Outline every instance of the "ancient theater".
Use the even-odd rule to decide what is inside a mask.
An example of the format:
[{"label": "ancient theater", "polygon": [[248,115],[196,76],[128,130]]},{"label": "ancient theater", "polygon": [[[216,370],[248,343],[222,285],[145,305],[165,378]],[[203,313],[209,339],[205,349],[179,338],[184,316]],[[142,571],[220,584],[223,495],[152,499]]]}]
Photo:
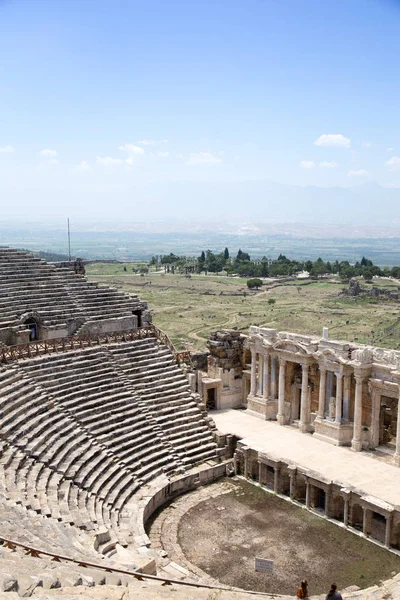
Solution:
[{"label": "ancient theater", "polygon": [[[0,394],[1,414],[0,507],[1,513],[0,592],[22,596],[47,594],[52,590],[109,586],[111,598],[115,587],[128,586],[132,597],[153,598],[247,600],[252,594],[208,576],[181,556],[167,526],[149,532],[147,524],[165,504],[178,515],[186,492],[198,493],[203,502],[219,494],[217,486],[234,477],[265,491],[265,498],[276,496],[362,539],[392,556],[400,556],[400,420],[398,416],[400,369],[400,352],[331,340],[325,328],[320,338],[253,326],[247,335],[231,330],[215,332],[208,341],[208,353],[196,357],[176,349],[167,335],[152,324],[151,311],[138,297],[87,281],[82,263],[48,263],[28,253],[10,248],[0,248]],[[344,597],[386,599],[400,597],[400,575],[393,572],[389,578],[364,591],[357,580]],[[168,556],[171,543],[177,553]]]}]

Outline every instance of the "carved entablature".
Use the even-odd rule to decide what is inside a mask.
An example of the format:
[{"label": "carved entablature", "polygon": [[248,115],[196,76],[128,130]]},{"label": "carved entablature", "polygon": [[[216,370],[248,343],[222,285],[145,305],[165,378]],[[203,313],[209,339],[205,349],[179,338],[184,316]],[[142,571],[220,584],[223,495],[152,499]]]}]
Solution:
[{"label": "carved entablature", "polygon": [[295,354],[305,356],[310,356],[310,353],[308,353],[306,348],[301,345],[290,340],[280,340],[273,345],[273,349],[277,351],[282,351],[287,352],[291,354]]},{"label": "carved entablature", "polygon": [[341,356],[336,354],[333,350],[328,349],[324,349],[320,352],[316,352],[314,356],[318,361],[320,367],[323,366],[329,370],[335,371],[339,371],[343,370],[343,366],[347,364],[347,361]]},{"label": "carved entablature", "polygon": [[382,364],[383,366],[388,365],[393,368],[400,369],[400,352],[398,351],[381,348],[373,348],[373,362],[376,363]]},{"label": "carved entablature", "polygon": [[371,365],[373,361],[373,349],[369,347],[365,347],[363,348],[359,348],[353,351],[352,352],[352,360],[360,364]]},{"label": "carved entablature", "polygon": [[319,342],[318,347],[320,351],[328,350],[336,356],[339,357],[345,361],[349,358],[350,343],[329,340],[321,339]]},{"label": "carved entablature", "polygon": [[277,337],[281,340],[288,342],[289,341],[305,349],[309,355],[317,351],[318,347],[318,340],[315,339],[308,336],[287,332],[279,332]]}]

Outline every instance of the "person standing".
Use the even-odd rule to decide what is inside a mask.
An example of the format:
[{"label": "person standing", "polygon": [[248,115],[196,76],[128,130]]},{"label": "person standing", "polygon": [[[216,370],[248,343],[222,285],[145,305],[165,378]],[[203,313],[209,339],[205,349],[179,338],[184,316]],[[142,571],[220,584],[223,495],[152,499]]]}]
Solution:
[{"label": "person standing", "polygon": [[302,580],[300,585],[297,591],[297,598],[308,598],[308,585],[307,580]]},{"label": "person standing", "polygon": [[331,588],[330,590],[326,596],[326,600],[343,600],[342,596],[337,590],[337,585],[334,583],[331,584]]}]

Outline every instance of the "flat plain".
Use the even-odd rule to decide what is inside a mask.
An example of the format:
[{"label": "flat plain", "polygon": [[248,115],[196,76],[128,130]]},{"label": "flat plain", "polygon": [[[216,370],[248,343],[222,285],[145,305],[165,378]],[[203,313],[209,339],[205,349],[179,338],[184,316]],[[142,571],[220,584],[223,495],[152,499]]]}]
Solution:
[{"label": "flat plain", "polygon": [[[98,281],[102,284],[111,285],[132,294],[136,294],[143,300],[148,302],[153,314],[153,322],[170,336],[175,345],[180,349],[205,350],[207,339],[212,331],[222,328],[235,328],[246,333],[250,325],[270,327],[280,330],[320,336],[324,327],[329,327],[329,336],[333,339],[338,339],[396,349],[400,349],[400,302],[378,300],[368,297],[350,298],[339,294],[347,285],[334,278],[320,281],[300,280],[276,283],[268,282],[258,291],[248,291],[245,279],[223,276],[166,274],[162,271],[152,272],[143,276],[132,273],[132,268],[139,268],[138,263],[115,264],[96,263],[87,265],[86,271],[89,279]],[[400,282],[386,279],[374,279],[373,284],[361,283],[366,288],[373,286],[397,290]]]}]

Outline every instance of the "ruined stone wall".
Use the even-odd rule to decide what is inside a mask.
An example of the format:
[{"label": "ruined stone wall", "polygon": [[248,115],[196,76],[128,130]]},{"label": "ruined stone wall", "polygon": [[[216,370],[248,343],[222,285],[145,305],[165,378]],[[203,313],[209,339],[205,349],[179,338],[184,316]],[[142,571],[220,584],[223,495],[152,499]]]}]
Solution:
[{"label": "ruined stone wall", "polygon": [[216,369],[221,368],[228,371],[234,368],[236,377],[241,377],[242,373],[243,348],[244,340],[247,338],[239,332],[234,330],[219,330],[211,334],[207,344],[210,354],[208,361],[208,372],[210,376],[215,376]]}]

